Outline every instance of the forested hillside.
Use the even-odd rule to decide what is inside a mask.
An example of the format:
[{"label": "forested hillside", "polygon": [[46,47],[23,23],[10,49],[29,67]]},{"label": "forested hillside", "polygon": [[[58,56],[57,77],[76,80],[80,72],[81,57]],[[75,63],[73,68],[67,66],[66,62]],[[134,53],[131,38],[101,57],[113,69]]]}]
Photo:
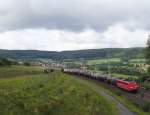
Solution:
[{"label": "forested hillside", "polygon": [[102,58],[107,58],[109,56],[111,58],[124,58],[122,57],[131,58],[140,58],[144,57],[144,48],[108,48],[106,49],[95,49],[85,50],[67,51],[58,52],[52,51],[47,51],[29,50],[0,50],[0,57],[3,57],[19,59],[28,59],[45,58],[54,60],[71,59],[77,59],[81,58],[88,59]]}]

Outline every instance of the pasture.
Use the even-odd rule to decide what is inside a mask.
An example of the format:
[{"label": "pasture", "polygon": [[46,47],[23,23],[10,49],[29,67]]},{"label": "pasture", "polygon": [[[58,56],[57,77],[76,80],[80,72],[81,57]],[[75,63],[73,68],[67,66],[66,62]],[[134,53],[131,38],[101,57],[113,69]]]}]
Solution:
[{"label": "pasture", "polygon": [[14,66],[8,66],[0,67],[0,78],[9,78],[17,76],[20,77],[23,75],[27,75],[38,74],[43,73],[43,69],[40,67],[34,66],[36,67],[26,66],[16,66],[12,65]]},{"label": "pasture", "polygon": [[129,75],[120,74],[116,73],[111,74],[112,77],[122,78],[124,79],[135,80],[133,81],[138,80],[139,76]]},{"label": "pasture", "polygon": [[120,62],[121,61],[120,58],[111,58],[109,59],[99,59],[91,60],[87,60],[87,64],[90,65],[103,64],[115,62]]}]

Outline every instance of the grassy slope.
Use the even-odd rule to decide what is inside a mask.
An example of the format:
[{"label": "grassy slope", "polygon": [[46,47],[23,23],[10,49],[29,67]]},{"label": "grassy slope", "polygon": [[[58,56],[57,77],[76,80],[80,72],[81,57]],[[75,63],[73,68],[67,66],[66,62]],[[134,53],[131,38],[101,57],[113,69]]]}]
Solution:
[{"label": "grassy slope", "polygon": [[[137,114],[138,115],[149,115],[149,113],[148,112],[144,112],[137,107],[131,102],[124,97],[122,96],[118,96],[117,91],[115,95],[115,92],[109,89],[105,87],[103,87],[107,89],[104,90],[106,91],[115,98],[123,104],[133,112]],[[101,86],[102,86],[102,85],[101,84]]]},{"label": "grassy slope", "polygon": [[38,74],[43,72],[43,69],[39,67],[32,67],[28,66],[30,67],[24,66],[7,66],[5,67],[0,67],[0,78],[8,78],[17,76],[21,75],[19,76],[24,75]]},{"label": "grassy slope", "polygon": [[[117,113],[116,108],[111,105],[111,102],[106,101],[103,97],[100,96],[95,92],[91,90],[85,86],[80,84],[76,82],[70,77],[59,72],[55,72],[50,74],[26,75],[23,75],[18,77],[7,79],[1,79],[0,82],[0,115],[54,115],[117,115]],[[28,71],[32,71],[31,67]],[[27,71],[27,68],[24,68],[25,71]],[[18,71],[17,71],[15,75],[16,75]]]},{"label": "grassy slope", "polygon": [[94,85],[101,88],[106,92],[112,96],[117,100],[120,102],[133,112],[137,115],[149,115],[149,113],[148,112],[144,112],[137,107],[131,102],[124,97],[123,96],[119,96],[116,91],[112,90],[104,85],[100,83],[97,81],[85,78],[80,78],[83,79],[90,84],[94,83]]}]

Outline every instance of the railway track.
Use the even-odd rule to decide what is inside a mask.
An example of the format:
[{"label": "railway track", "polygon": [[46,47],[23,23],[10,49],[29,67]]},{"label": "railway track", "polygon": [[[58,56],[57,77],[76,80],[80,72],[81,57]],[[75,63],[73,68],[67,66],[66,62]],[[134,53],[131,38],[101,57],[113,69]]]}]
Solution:
[{"label": "railway track", "polygon": [[107,93],[107,92],[103,90],[104,89],[100,87],[96,84],[92,82],[89,83],[87,80],[82,79],[78,77],[79,78],[75,77],[74,76],[75,80],[76,80],[82,84],[83,84],[88,86],[94,90],[99,94],[105,97],[107,100],[112,101],[115,103],[119,113],[119,115],[137,115],[137,114],[131,111],[121,103],[112,96]]},{"label": "railway track", "polygon": [[137,93],[134,93],[128,92],[119,88],[114,85],[114,80],[116,80],[112,78],[111,84],[110,82],[107,82],[106,81],[106,77],[108,81],[109,81],[109,76],[105,75],[100,75],[100,74],[88,71],[84,71],[77,69],[64,69],[64,72],[68,74],[72,74],[77,76],[87,78],[85,79],[90,79],[98,83],[99,83],[110,90],[118,95],[121,95],[125,97],[129,100],[130,100],[134,103],[140,104],[141,103],[146,102],[150,102],[150,91],[148,90],[143,89],[145,88],[140,88]]}]

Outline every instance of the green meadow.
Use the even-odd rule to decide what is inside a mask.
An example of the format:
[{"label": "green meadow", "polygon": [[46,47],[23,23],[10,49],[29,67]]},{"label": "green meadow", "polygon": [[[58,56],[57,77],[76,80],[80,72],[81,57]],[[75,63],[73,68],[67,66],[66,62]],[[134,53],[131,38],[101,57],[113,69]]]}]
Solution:
[{"label": "green meadow", "polygon": [[76,81],[70,76],[57,71],[47,74],[43,73],[43,69],[36,67],[13,66],[11,67],[1,67],[0,70],[0,77],[1,75],[0,84],[0,115],[118,115],[118,113],[115,106],[113,106],[112,102],[107,101],[106,99],[95,92],[88,87],[81,84]]}]

